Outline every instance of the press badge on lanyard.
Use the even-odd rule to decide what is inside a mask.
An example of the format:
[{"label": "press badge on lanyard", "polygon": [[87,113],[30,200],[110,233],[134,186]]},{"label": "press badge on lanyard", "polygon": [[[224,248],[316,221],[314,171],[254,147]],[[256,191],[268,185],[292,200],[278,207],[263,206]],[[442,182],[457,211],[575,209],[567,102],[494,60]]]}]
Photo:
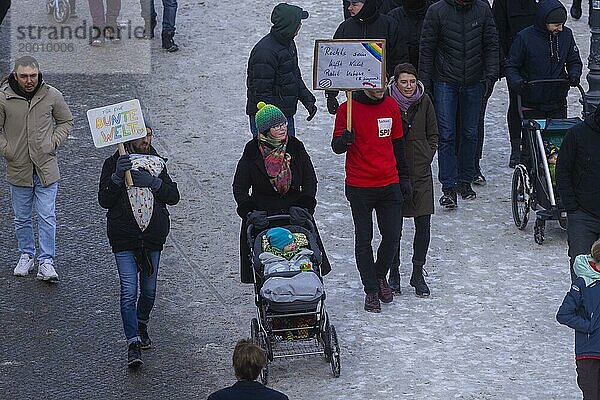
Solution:
[{"label": "press badge on lanyard", "polygon": [[380,118],[376,121],[378,121],[378,135],[380,138],[384,137],[388,137],[391,135],[392,123],[392,118]]}]

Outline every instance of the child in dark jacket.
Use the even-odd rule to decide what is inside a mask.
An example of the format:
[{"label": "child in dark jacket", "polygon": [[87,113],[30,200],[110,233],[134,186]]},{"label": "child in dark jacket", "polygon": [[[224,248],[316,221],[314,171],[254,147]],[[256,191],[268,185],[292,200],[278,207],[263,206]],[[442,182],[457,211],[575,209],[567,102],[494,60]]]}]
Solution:
[{"label": "child in dark jacket", "polygon": [[576,257],[573,268],[577,278],[572,285],[557,313],[558,322],[575,329],[575,344],[577,379],[578,385],[582,391],[584,399],[600,399],[600,328],[599,318],[600,310],[600,240],[597,240],[592,246],[590,255],[581,254]]}]

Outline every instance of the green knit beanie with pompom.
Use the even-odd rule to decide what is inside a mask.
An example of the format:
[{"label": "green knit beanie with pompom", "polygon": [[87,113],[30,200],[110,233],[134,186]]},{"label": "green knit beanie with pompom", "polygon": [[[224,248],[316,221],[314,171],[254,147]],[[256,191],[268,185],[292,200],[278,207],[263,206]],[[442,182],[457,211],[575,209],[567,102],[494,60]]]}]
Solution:
[{"label": "green knit beanie with pompom", "polygon": [[255,116],[255,120],[258,132],[263,133],[267,131],[272,128],[287,122],[287,118],[285,116],[279,108],[273,105],[264,103],[262,101],[257,104],[258,111]]}]

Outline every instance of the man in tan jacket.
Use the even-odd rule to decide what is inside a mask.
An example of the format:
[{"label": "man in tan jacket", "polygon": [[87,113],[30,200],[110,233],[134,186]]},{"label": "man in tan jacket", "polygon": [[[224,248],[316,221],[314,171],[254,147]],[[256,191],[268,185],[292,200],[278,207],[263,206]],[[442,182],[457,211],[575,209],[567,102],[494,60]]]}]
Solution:
[{"label": "man in tan jacket", "polygon": [[35,248],[32,221],[32,212],[35,207],[38,219],[39,253],[38,257],[39,264],[37,278],[46,281],[58,281],[58,275],[54,267],[56,222],[55,213],[55,202],[60,178],[57,159],[56,150],[68,136],[73,126],[73,117],[62,95],[59,91],[42,80],[38,62],[32,57],[26,56],[16,60],[13,72],[0,82],[0,154],[7,160],[7,179],[10,185],[15,222],[16,235],[21,256],[14,271],[14,276],[26,276],[34,267]]}]

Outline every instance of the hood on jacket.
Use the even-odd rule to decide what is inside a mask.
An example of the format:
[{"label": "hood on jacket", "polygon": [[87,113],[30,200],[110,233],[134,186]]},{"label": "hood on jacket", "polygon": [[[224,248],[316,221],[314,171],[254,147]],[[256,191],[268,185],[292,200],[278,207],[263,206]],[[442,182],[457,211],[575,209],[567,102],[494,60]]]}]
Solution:
[{"label": "hood on jacket", "polygon": [[362,22],[371,22],[375,20],[379,15],[379,11],[382,4],[382,0],[364,0],[362,8],[355,16],[351,17]]},{"label": "hood on jacket", "polygon": [[402,0],[402,6],[404,10],[407,14],[414,15],[422,15],[424,16],[428,8],[431,4],[429,0]]},{"label": "hood on jacket", "polygon": [[600,134],[600,107],[597,107],[593,114],[592,112],[586,116],[584,122],[595,132]]},{"label": "hood on jacket", "polygon": [[556,9],[560,8],[564,9],[566,14],[566,9],[562,3],[558,0],[545,0],[541,1],[538,9],[536,13],[534,25],[537,30],[545,34],[549,33],[546,27],[546,19],[549,13]]},{"label": "hood on jacket", "polygon": [[301,23],[301,19],[307,19],[309,15],[308,12],[297,6],[286,4],[288,3],[279,3],[273,10],[271,16],[272,27],[271,28],[271,32],[277,36],[281,41],[286,42],[291,41],[294,37]]},{"label": "hood on jacket", "polygon": [[597,270],[592,267],[592,262],[595,266],[599,262],[589,255],[582,254],[577,256],[574,262],[573,269],[576,276],[583,278],[587,286],[600,279],[600,274]]}]

